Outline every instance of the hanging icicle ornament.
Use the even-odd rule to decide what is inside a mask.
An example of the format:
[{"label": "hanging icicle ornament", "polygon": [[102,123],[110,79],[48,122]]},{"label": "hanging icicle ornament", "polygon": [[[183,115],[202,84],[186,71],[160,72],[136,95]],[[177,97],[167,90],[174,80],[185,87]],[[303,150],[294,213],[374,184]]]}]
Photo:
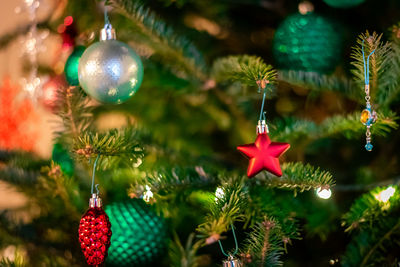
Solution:
[{"label": "hanging icicle ornament", "polygon": [[37,0],[24,0],[25,6],[19,6],[14,10],[18,14],[24,12],[28,13],[29,23],[29,30],[25,37],[22,41],[23,47],[22,51],[24,56],[26,56],[27,65],[29,66],[29,70],[27,76],[21,79],[21,84],[23,88],[27,94],[34,102],[40,97],[42,92],[40,90],[42,83],[41,77],[38,77],[38,53],[45,50],[45,48],[42,44],[44,39],[49,35],[48,31],[39,32],[37,28],[38,21],[37,18],[38,9],[41,5],[41,1]]},{"label": "hanging icicle ornament", "polygon": [[271,141],[268,135],[269,131],[267,126],[266,121],[264,110],[264,106],[266,95],[266,82],[259,82],[259,89],[263,89],[263,96],[262,105],[256,132],[257,132],[257,137],[254,143],[239,146],[236,148],[249,158],[249,163],[247,172],[247,176],[250,178],[254,176],[263,170],[265,170],[279,177],[282,176],[282,172],[279,161],[279,157],[284,153],[290,148],[290,144],[286,143],[276,142],[271,142]]},{"label": "hanging icicle ornament", "polygon": [[110,23],[105,8],[105,26],[100,32],[100,41],[93,44],[86,49],[79,60],[78,73],[79,82],[81,86],[88,95],[102,103],[119,104],[126,101],[138,91],[143,79],[143,66],[140,57],[126,44],[116,40],[116,34]]},{"label": "hanging icicle ornament", "polygon": [[376,51],[374,50],[368,55],[367,60],[368,61],[365,60],[364,47],[364,42],[363,40],[362,47],[362,51],[364,66],[365,93],[366,107],[361,113],[360,121],[366,126],[366,142],[365,149],[368,151],[372,151],[373,146],[371,143],[372,138],[371,137],[371,133],[370,129],[372,125],[376,122],[377,116],[377,115],[370,102],[370,96],[369,73],[369,60],[371,56]]},{"label": "hanging icicle ornament", "polygon": [[89,208],[80,220],[79,229],[79,241],[81,245],[81,248],[88,265],[93,266],[98,266],[104,263],[108,253],[112,233],[109,218],[102,207],[102,202],[99,196],[98,185],[96,185],[97,194],[93,192],[95,171],[99,155],[94,164],[93,171],[91,192],[92,196],[89,201]]},{"label": "hanging icicle ornament", "polygon": [[235,257],[238,251],[238,244],[234,228],[233,224],[231,224],[232,232],[234,238],[235,246],[235,251],[231,254],[227,254],[224,250],[221,242],[219,239],[218,241],[222,254],[227,257],[227,259],[223,261],[222,266],[225,267],[243,267],[243,265],[241,261]]}]

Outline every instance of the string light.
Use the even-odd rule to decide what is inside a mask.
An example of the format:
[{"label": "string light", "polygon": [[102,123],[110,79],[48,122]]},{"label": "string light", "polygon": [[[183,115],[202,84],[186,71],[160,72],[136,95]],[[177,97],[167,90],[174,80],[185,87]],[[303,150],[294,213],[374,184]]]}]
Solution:
[{"label": "string light", "polygon": [[375,197],[378,201],[386,203],[384,202],[386,202],[393,196],[395,192],[395,188],[394,188],[391,186],[386,189],[381,191],[379,194],[375,195]]},{"label": "string light", "polygon": [[146,190],[143,194],[143,200],[146,202],[151,202],[149,201],[153,198],[153,194],[150,187],[147,185],[145,186]]},{"label": "string light", "polygon": [[317,188],[315,192],[316,192],[317,196],[323,199],[329,199],[331,197],[332,193],[330,189],[323,189],[320,187],[318,188]]},{"label": "string light", "polygon": [[225,193],[224,191],[221,187],[217,187],[215,194],[215,202],[216,202],[224,197]]}]

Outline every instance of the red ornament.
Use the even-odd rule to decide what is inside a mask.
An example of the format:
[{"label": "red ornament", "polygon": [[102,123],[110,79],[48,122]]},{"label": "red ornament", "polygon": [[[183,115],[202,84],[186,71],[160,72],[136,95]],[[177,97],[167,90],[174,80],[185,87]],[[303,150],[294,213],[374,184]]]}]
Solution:
[{"label": "red ornament", "polygon": [[87,261],[88,265],[95,266],[103,264],[108,254],[108,250],[110,245],[110,241],[112,233],[111,230],[111,225],[109,221],[109,218],[101,206],[101,199],[94,193],[90,201],[90,207],[82,217],[80,222],[79,229],[79,240],[81,245],[82,251]]},{"label": "red ornament", "polygon": [[267,132],[265,122],[263,128],[261,128],[259,123],[258,131],[258,135],[254,143],[239,146],[236,148],[249,158],[249,164],[247,172],[247,176],[250,178],[254,176],[261,171],[265,170],[277,176],[282,176],[282,172],[279,161],[279,156],[286,152],[290,148],[290,144],[286,143],[276,142],[271,142]]}]

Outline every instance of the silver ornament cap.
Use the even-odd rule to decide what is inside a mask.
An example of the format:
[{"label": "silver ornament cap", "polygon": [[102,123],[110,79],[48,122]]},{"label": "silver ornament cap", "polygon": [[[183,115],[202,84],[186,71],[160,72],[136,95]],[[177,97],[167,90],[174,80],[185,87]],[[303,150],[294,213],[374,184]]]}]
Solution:
[{"label": "silver ornament cap", "polygon": [[230,255],[227,260],[224,260],[222,266],[225,267],[243,267],[243,265],[239,259],[237,259]]},{"label": "silver ornament cap", "polygon": [[109,23],[107,23],[100,31],[100,38],[99,36],[100,41],[112,40],[116,40],[116,34],[115,29],[113,29],[111,24]]},{"label": "silver ornament cap", "polygon": [[265,120],[259,120],[258,123],[256,133],[257,131],[257,134],[269,133],[268,125],[267,125]]},{"label": "silver ornament cap", "polygon": [[96,208],[102,207],[102,201],[98,194],[94,193],[93,192],[92,196],[89,201],[89,206],[90,208],[94,208],[98,207]]}]

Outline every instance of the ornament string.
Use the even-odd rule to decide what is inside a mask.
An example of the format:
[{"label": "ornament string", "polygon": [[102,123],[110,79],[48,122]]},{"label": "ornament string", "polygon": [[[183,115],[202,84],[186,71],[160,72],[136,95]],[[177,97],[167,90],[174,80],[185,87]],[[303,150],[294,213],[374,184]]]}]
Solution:
[{"label": "ornament string", "polygon": [[232,233],[234,238],[235,246],[235,251],[231,254],[227,254],[224,250],[221,242],[219,239],[218,241],[222,254],[227,257],[234,256],[237,254],[238,250],[238,244],[234,228],[233,224],[231,224]]},{"label": "ornament string", "polygon": [[369,54],[367,58],[367,63],[365,60],[364,43],[364,41],[363,39],[362,46],[362,51],[364,67],[364,71],[365,85],[369,85],[369,61],[370,57],[375,51],[375,49]]},{"label": "ornament string", "polygon": [[361,119],[361,120],[363,124],[365,124],[367,128],[366,131],[366,143],[365,147],[367,151],[371,151],[373,146],[372,147],[371,140],[371,133],[370,128],[372,124],[375,120],[376,119],[375,114],[371,107],[370,98],[369,75],[369,63],[370,57],[374,54],[375,50],[375,49],[368,55],[367,60],[366,60],[364,48],[365,44],[365,42],[363,39],[362,46],[362,51],[364,70],[365,91],[366,109],[363,111],[362,116],[364,112],[365,113],[368,114],[368,118],[363,119],[363,115]]},{"label": "ornament string", "polygon": [[108,25],[110,25],[110,23],[107,10],[107,6],[105,4],[104,9],[104,19],[106,27]]},{"label": "ornament string", "polygon": [[[94,163],[92,175],[91,193],[93,196],[94,191],[95,181],[95,175],[98,159],[99,161],[100,154],[98,154]],[[98,184],[96,184],[97,195],[99,193]]]},{"label": "ornament string", "polygon": [[263,118],[264,121],[266,118],[265,114],[264,109],[266,94],[266,90],[264,87],[263,93],[263,97],[260,113],[259,118],[260,122]]}]

